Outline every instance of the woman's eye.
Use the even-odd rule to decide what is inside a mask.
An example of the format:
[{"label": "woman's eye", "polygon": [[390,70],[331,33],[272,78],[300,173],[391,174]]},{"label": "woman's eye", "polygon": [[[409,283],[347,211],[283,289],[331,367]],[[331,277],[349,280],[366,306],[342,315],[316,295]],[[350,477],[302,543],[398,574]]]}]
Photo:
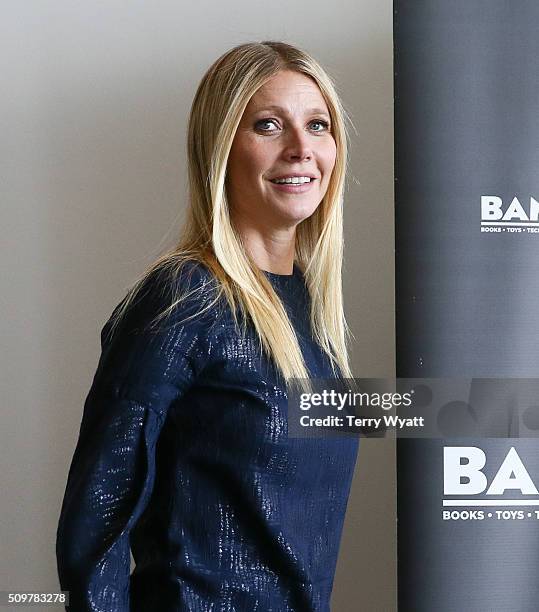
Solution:
[{"label": "woman's eye", "polygon": [[256,122],[256,129],[262,132],[273,132],[277,130],[278,126],[275,120],[271,119],[264,119]]},{"label": "woman's eye", "polygon": [[329,123],[323,120],[314,120],[310,122],[311,129],[316,132],[320,132],[327,131],[329,128]]},{"label": "woman's eye", "polygon": [[[256,122],[255,127],[257,131],[264,133],[270,133],[278,131],[281,129],[276,119],[268,118],[270,119],[263,119]],[[329,131],[330,127],[329,122],[322,120],[314,120],[309,122],[308,126],[311,131],[319,133]]]}]

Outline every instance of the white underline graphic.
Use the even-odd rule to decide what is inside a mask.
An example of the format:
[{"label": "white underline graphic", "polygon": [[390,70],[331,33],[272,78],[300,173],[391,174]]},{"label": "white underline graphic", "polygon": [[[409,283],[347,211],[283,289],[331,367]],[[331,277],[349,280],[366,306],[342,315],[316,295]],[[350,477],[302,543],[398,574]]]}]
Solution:
[{"label": "white underline graphic", "polygon": [[526,226],[535,227],[539,226],[539,221],[537,222],[490,222],[482,221],[481,224],[483,226]]},{"label": "white underline graphic", "polygon": [[449,500],[443,499],[443,506],[539,506],[539,499],[529,500],[516,500],[504,499],[500,500],[490,499],[477,499],[465,500],[461,499],[457,500]]}]

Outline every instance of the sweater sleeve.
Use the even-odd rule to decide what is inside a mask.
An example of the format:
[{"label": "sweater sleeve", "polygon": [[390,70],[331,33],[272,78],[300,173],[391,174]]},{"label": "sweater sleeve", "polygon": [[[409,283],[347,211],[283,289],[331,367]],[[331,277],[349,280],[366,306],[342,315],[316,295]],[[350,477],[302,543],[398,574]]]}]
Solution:
[{"label": "sweater sleeve", "polygon": [[192,385],[204,363],[203,333],[200,316],[184,321],[196,312],[196,299],[181,304],[166,323],[162,323],[157,331],[148,329],[147,325],[170,304],[170,295],[153,279],[142,292],[142,296],[123,318],[116,332],[109,338],[111,319],[107,321],[101,332],[101,355],[91,388],[85,400],[78,440],[71,463],[57,531],[56,546],[57,563],[61,589],[69,592],[70,602],[66,609],[75,612],[129,612],[130,563],[129,533],[142,514],[151,496],[155,473],[155,447],[169,408]]}]

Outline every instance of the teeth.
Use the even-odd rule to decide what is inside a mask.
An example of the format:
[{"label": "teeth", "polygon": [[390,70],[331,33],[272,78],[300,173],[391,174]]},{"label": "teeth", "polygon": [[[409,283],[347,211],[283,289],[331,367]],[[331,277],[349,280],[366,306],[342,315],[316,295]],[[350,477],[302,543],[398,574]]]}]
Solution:
[{"label": "teeth", "polygon": [[312,179],[309,177],[288,177],[286,178],[274,179],[271,181],[277,184],[302,184],[306,183],[311,182]]}]

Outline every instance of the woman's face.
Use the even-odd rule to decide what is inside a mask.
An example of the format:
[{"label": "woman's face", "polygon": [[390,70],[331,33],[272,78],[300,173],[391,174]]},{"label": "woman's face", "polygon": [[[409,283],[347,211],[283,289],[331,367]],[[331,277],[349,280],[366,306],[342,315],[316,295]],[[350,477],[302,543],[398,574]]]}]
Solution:
[{"label": "woman's face", "polygon": [[303,74],[286,70],[278,73],[255,93],[247,105],[235,136],[229,157],[227,172],[227,192],[233,216],[256,227],[271,229],[293,227],[313,214],[325,195],[336,158],[336,145],[331,130],[329,110],[315,81]]}]

